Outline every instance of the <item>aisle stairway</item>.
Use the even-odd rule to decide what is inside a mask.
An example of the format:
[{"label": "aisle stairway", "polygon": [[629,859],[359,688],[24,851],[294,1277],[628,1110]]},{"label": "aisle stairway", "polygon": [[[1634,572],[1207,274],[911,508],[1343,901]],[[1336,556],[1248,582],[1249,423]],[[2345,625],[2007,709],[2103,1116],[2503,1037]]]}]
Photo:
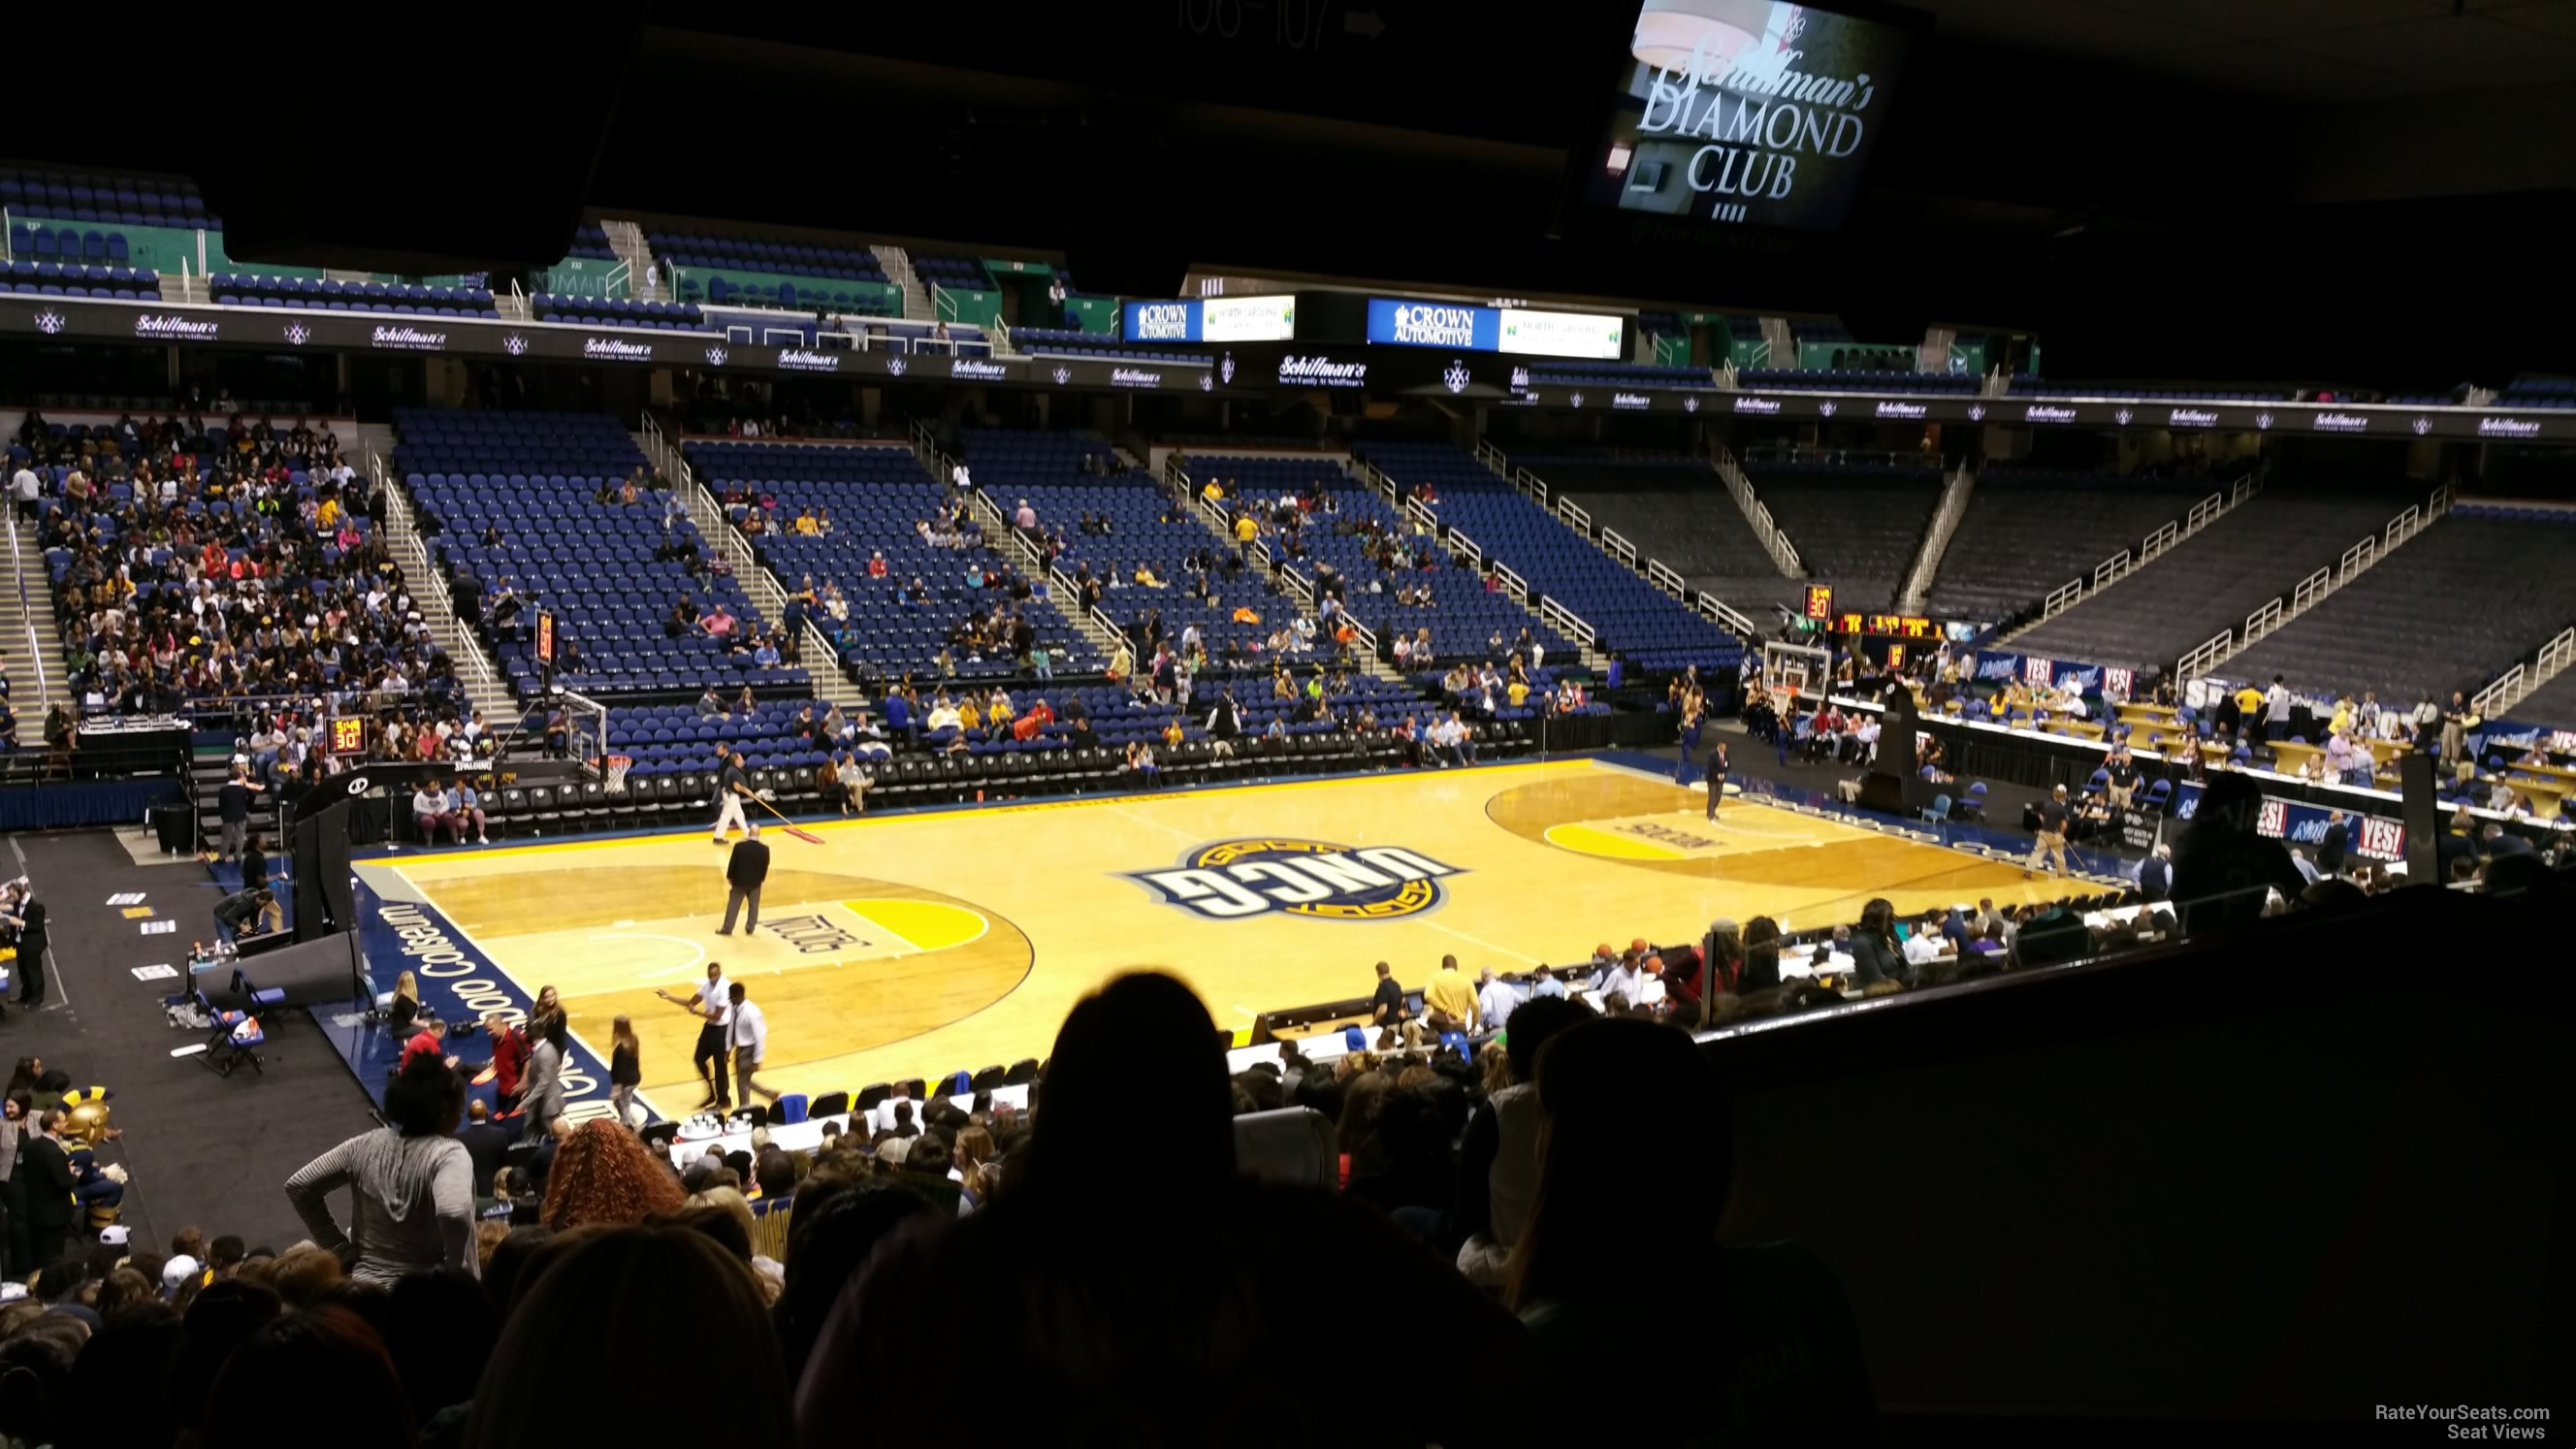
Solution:
[{"label": "aisle stairway", "polygon": [[479,640],[457,620],[447,582],[437,567],[427,539],[419,534],[409,494],[389,474],[396,434],[390,425],[363,423],[358,426],[358,447],[386,497],[384,524],[388,540],[424,622],[429,626],[438,649],[450,657],[473,705],[497,729],[507,730],[518,715],[508,688]]},{"label": "aisle stairway", "polygon": [[[1315,618],[1310,571],[1290,566],[1282,580],[1286,591],[1272,597],[1293,607],[1298,617]],[[1204,525],[1223,550],[1232,551],[1235,541],[1227,528],[1225,507],[1197,497],[1193,488],[1191,513]],[[1354,646],[1353,655],[1373,677],[1402,683],[1405,677],[1365,647]],[[1171,478],[1186,479],[1181,470],[1184,455],[1174,454],[1165,464]],[[1268,555],[1269,539],[1263,539],[1254,556],[1256,561]],[[1332,460],[1331,471],[1338,473],[1347,461],[1346,457]]]},{"label": "aisle stairway", "polygon": [[638,226],[630,221],[606,220],[602,224],[612,250],[629,269],[629,300],[655,302],[670,300],[668,284],[651,266],[652,257],[649,245]]},{"label": "aisle stairway", "polygon": [[69,697],[65,663],[51,615],[49,578],[31,526],[10,512],[13,567],[19,587],[0,589],[0,660],[9,688],[9,706],[17,718],[21,743],[41,740],[45,710]]},{"label": "aisle stairway", "polygon": [[902,317],[906,320],[928,322],[936,320],[935,307],[927,291],[919,281],[903,248],[885,244],[875,244],[869,248],[889,278],[900,287],[903,307]]}]

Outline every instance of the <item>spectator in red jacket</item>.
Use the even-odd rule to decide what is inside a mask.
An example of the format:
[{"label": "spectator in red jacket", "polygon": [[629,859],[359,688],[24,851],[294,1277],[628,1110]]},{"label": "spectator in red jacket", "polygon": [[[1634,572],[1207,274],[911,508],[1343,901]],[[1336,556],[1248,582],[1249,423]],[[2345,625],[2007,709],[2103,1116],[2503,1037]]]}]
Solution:
[{"label": "spectator in red jacket", "polygon": [[407,1069],[414,1061],[425,1057],[442,1060],[452,1068],[457,1060],[445,1052],[444,1041],[446,1027],[443,1021],[433,1018],[422,1021],[420,1030],[406,1042],[401,1053],[397,1071]]},{"label": "spectator in red jacket", "polygon": [[526,1036],[497,1013],[486,1015],[484,1022],[493,1044],[492,1065],[499,1108],[503,1113],[515,1108],[520,1090],[522,1073],[531,1049]]}]

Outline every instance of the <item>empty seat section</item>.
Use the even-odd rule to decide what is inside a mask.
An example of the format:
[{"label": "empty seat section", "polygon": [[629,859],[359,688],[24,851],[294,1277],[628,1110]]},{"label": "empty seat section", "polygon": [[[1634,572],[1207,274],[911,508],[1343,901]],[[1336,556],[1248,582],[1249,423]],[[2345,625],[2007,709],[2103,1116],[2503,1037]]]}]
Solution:
[{"label": "empty seat section", "polygon": [[1748,461],[1744,465],[1758,496],[1796,549],[1811,581],[1834,586],[1836,607],[1879,612],[1892,607],[1939,501],[1943,481],[1937,466]]},{"label": "empty seat section", "polygon": [[2576,542],[2576,517],[2554,509],[2464,508],[2453,511],[2376,563],[2368,572],[2228,661],[2229,676],[2262,679],[2281,673],[2294,689],[2330,696],[2375,691],[2383,702],[2403,706],[2427,691],[2443,699],[2454,689],[2474,692],[2576,619],[2576,571],[2566,567],[2567,550]]},{"label": "empty seat section", "polygon": [[[666,524],[665,496],[648,490],[633,504],[600,501],[599,495],[642,469],[645,460],[618,418],[597,414],[406,409],[396,409],[395,467],[420,510],[437,562],[452,577],[472,576],[480,584],[486,617],[482,631],[520,698],[533,698],[542,686],[528,630],[540,605],[556,613],[559,634],[576,642],[582,662],[564,681],[590,694],[719,688],[729,699],[745,685],[771,693],[809,693],[803,667],[759,668],[741,644],[769,625],[735,578],[717,573],[693,578],[682,560],[656,557],[668,541],[704,545],[685,513]],[[694,630],[667,638],[663,621],[683,598],[701,616],[720,601],[738,622],[731,642]],[[505,583],[525,602],[525,612],[511,625],[496,628],[489,619]]]},{"label": "empty seat section", "polygon": [[1631,667],[1662,670],[1734,668],[1742,656],[1742,643],[1725,628],[1653,586],[1459,449],[1436,445],[1372,444],[1367,455],[1401,485],[1412,489],[1428,482],[1438,494],[1434,510],[1443,524],[1471,538],[1488,559],[1510,567],[1527,581],[1535,596],[1554,600],[1595,631],[1597,647],[1622,655]]},{"label": "empty seat section", "polygon": [[1764,605],[1795,605],[1804,581],[1782,576],[1713,467],[1706,460],[1681,455],[1616,457],[1513,454],[1511,463],[1527,467],[1549,485],[1552,499],[1570,499],[1590,514],[1596,527],[1614,530],[1637,547],[1641,559],[1653,558],[1680,573],[1691,588],[1707,592],[1757,619]]},{"label": "empty seat section", "polygon": [[2158,667],[2173,662],[2224,629],[2241,628],[2247,614],[2289,591],[2316,568],[2332,566],[2353,542],[2378,530],[2414,497],[2409,491],[2370,490],[2357,494],[2332,485],[2275,482],[2132,576],[2013,639],[2020,652],[2135,667]]},{"label": "empty seat section", "polygon": [[1967,508],[1947,547],[1929,595],[1928,610],[1938,617],[2000,621],[2041,602],[2057,588],[2077,578],[2089,579],[2096,566],[2122,549],[2138,550],[2146,536],[2169,522],[2180,523],[2196,503],[2227,486],[2222,479],[2135,477],[1994,465],[1977,472]]}]

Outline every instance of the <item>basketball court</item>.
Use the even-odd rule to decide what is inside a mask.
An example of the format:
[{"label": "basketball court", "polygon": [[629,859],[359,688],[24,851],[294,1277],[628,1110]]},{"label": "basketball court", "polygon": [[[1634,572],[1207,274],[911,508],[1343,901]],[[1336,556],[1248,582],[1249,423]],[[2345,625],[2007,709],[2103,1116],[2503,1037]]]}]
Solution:
[{"label": "basketball court", "polygon": [[759,935],[719,937],[726,856],[704,832],[386,856],[354,867],[380,898],[428,903],[525,992],[557,987],[577,1036],[602,1048],[613,1015],[631,1015],[642,1041],[646,1096],[666,1114],[694,1104],[694,1021],[654,992],[689,996],[714,958],[766,1009],[769,1087],[814,1093],[1044,1056],[1070,1004],[1114,974],[1144,966],[1172,971],[1196,987],[1222,1026],[1248,1028],[1256,1012],[1366,995],[1380,958],[1414,988],[1450,953],[1469,971],[1583,961],[1600,940],[1695,938],[1712,918],[1770,914],[1789,928],[1853,919],[1874,895],[1912,912],[1985,896],[2012,903],[2077,892],[2080,881],[2023,880],[2018,865],[1772,805],[1732,799],[1711,824],[1700,792],[1615,763],[1574,760],[906,814],[813,825],[820,846],[766,830],[773,853]]}]

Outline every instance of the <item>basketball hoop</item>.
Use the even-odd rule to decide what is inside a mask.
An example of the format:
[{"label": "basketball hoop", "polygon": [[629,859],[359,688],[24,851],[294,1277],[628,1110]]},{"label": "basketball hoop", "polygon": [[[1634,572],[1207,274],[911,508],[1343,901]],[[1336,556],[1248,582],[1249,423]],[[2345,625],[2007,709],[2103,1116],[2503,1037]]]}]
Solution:
[{"label": "basketball hoop", "polygon": [[605,757],[606,776],[605,787],[608,792],[625,793],[628,773],[633,764],[633,757],[625,754],[610,754]]}]

